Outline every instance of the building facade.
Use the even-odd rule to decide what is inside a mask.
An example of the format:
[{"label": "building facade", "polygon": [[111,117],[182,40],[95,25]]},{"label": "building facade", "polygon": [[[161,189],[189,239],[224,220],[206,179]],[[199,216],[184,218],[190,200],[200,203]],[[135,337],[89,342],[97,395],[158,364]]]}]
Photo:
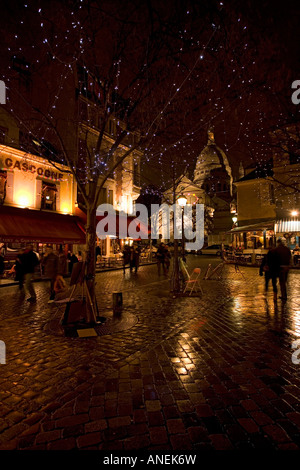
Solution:
[{"label": "building facade", "polygon": [[231,238],[228,232],[232,225],[232,217],[231,210],[233,198],[233,178],[231,168],[227,157],[224,151],[217,146],[212,129],[209,128],[207,144],[200,153],[195,163],[194,171],[190,177],[183,175],[177,180],[175,186],[176,190],[170,189],[164,193],[164,200],[171,204],[175,202],[181,194],[186,197],[187,203],[192,205],[199,204],[204,204],[204,241],[205,245],[218,244],[225,244],[230,242]]},{"label": "building facade", "polygon": [[[277,238],[281,237],[285,239],[288,246],[293,249],[300,244],[300,158],[299,153],[286,150],[282,133],[277,136],[281,144],[274,150],[272,159],[259,167],[248,169],[244,177],[235,182],[237,190],[237,226],[232,229],[234,245],[241,246],[245,249],[266,249],[275,245]],[[299,141],[299,134],[292,135],[290,129],[288,133],[289,140],[293,139]]]}]

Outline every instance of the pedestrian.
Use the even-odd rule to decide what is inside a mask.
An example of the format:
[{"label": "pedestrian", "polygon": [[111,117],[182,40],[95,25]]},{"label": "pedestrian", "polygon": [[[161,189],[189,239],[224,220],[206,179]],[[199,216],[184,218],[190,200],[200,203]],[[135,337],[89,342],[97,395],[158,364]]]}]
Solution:
[{"label": "pedestrian", "polygon": [[163,266],[163,271],[165,272],[164,264],[165,262],[165,252],[164,245],[162,242],[158,247],[156,254],[158,271],[158,275],[160,276],[161,272],[161,266]]},{"label": "pedestrian", "polygon": [[19,284],[19,289],[22,293],[24,290],[24,276],[23,267],[21,259],[22,259],[22,255],[24,252],[25,251],[21,249],[18,254],[16,259],[14,267],[15,273],[15,282],[16,280]]},{"label": "pedestrian", "polygon": [[33,250],[33,246],[28,244],[23,254],[20,255],[20,257],[23,269],[25,288],[29,292],[30,296],[27,300],[28,302],[35,303],[36,301],[36,293],[32,282],[32,278],[36,267],[39,263],[39,260],[36,254]]},{"label": "pedestrian", "polygon": [[70,257],[69,266],[69,270],[71,275],[73,269],[73,265],[79,261],[77,257],[73,252]]},{"label": "pedestrian", "polygon": [[129,263],[130,267],[130,271],[131,273],[133,269],[134,269],[136,265],[136,261],[135,248],[136,247],[132,246],[130,248],[130,259]]},{"label": "pedestrian", "polygon": [[53,302],[55,297],[54,284],[56,277],[58,273],[58,259],[59,261],[58,255],[54,252],[52,247],[48,246],[47,248],[45,257],[43,258],[44,274],[46,278],[50,279],[50,298],[48,303]]},{"label": "pedestrian", "polygon": [[127,245],[125,245],[124,249],[122,255],[123,253],[123,272],[125,275],[125,267],[128,263],[130,266],[130,260],[131,256],[130,247]]},{"label": "pedestrian", "polygon": [[62,248],[61,247],[58,253],[58,266],[57,273],[61,275],[62,276],[66,274],[67,272],[67,258]]},{"label": "pedestrian", "polygon": [[271,279],[273,289],[274,301],[277,301],[277,279],[279,276],[280,267],[279,262],[279,257],[275,250],[270,247],[268,253],[264,255],[260,267],[259,273],[262,277],[265,273],[265,290],[267,293],[268,289],[269,282]]},{"label": "pedestrian", "polygon": [[99,255],[101,258],[101,249],[99,245],[97,245],[95,250],[95,254],[96,258],[96,260]]},{"label": "pedestrian", "polygon": [[81,251],[78,251],[77,255],[77,259],[79,262],[83,260],[82,253]]},{"label": "pedestrian", "polygon": [[163,264],[164,270],[164,274],[167,275],[169,271],[171,255],[169,251],[169,249],[168,245],[165,245],[164,248],[165,248],[164,259],[164,266]]},{"label": "pedestrian", "polygon": [[279,257],[280,268],[279,271],[279,280],[281,292],[281,298],[283,301],[287,301],[287,290],[286,286],[291,262],[291,250],[285,245],[283,240],[280,238],[277,242],[277,246],[275,250]]},{"label": "pedestrian", "polygon": [[131,247],[130,260],[130,270],[131,272],[133,268],[135,269],[135,273],[137,273],[140,261],[140,249],[138,245],[134,245],[136,246]]}]

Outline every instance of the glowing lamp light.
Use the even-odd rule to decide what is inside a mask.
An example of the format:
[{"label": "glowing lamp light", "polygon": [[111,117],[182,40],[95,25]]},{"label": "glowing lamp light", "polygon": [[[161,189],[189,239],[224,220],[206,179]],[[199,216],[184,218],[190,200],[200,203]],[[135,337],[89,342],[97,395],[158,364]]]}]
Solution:
[{"label": "glowing lamp light", "polygon": [[292,216],[294,217],[298,216],[298,211],[297,210],[293,210],[291,213]]},{"label": "glowing lamp light", "polygon": [[69,214],[70,212],[70,208],[67,206],[63,206],[62,209],[63,214]]},{"label": "glowing lamp light", "polygon": [[17,196],[16,200],[17,204],[18,205],[23,208],[29,207],[31,204],[32,199],[29,194],[25,193],[19,193]]},{"label": "glowing lamp light", "polygon": [[182,207],[184,207],[185,206],[187,202],[187,198],[183,195],[180,195],[177,200],[179,205]]},{"label": "glowing lamp light", "polygon": [[232,220],[234,224],[236,223],[238,219],[237,218],[235,215],[233,218],[232,216]]}]

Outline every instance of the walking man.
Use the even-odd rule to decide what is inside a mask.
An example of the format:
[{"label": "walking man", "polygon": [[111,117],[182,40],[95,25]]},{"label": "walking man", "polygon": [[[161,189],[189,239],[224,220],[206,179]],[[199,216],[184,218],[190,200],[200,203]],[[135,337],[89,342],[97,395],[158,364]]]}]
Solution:
[{"label": "walking man", "polygon": [[264,257],[261,264],[259,273],[262,277],[265,273],[265,292],[269,291],[268,290],[269,281],[271,280],[273,289],[274,301],[277,301],[277,279],[280,273],[280,262],[278,253],[273,249],[269,248],[268,253]]},{"label": "walking man", "polygon": [[287,291],[286,286],[291,260],[291,252],[289,248],[283,243],[282,239],[277,240],[277,246],[275,250],[276,253],[278,254],[280,266],[279,275],[279,280],[281,292],[281,299],[284,301],[288,300],[287,299]]},{"label": "walking man", "polygon": [[35,290],[32,283],[32,279],[35,268],[39,263],[38,257],[33,250],[33,245],[28,245],[23,254],[20,255],[21,260],[23,268],[24,279],[25,285],[25,289],[29,291],[30,297],[27,301],[32,303],[36,302],[36,295]]}]

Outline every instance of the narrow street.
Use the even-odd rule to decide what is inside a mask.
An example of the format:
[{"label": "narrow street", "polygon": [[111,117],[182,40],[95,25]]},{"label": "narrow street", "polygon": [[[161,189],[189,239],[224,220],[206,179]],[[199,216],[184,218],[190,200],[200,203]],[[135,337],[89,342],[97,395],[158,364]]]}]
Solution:
[{"label": "narrow street", "polygon": [[[259,277],[257,268],[243,267],[237,273],[233,265],[226,265],[221,279],[202,280],[203,295],[173,298],[169,291],[169,279],[162,275],[158,277],[156,265],[141,266],[137,274],[119,271],[97,273],[97,298],[100,315],[107,318],[95,337],[81,338],[66,338],[60,325],[61,313],[48,301],[48,283],[36,282],[37,303],[29,306],[20,296],[17,286],[0,288],[1,316],[0,339],[6,343],[6,364],[1,364],[0,387],[0,449],[63,450],[75,449],[171,451],[175,450],[190,451],[240,449],[300,449],[300,410],[299,406],[300,366],[296,349],[291,348],[300,335],[300,271],[290,271],[287,302],[274,304],[271,288],[265,296],[263,278]],[[203,274],[208,263],[217,264],[218,259],[189,255],[188,260],[189,269],[200,266]],[[112,316],[112,295],[115,291],[123,293],[123,310],[119,319]]]}]

